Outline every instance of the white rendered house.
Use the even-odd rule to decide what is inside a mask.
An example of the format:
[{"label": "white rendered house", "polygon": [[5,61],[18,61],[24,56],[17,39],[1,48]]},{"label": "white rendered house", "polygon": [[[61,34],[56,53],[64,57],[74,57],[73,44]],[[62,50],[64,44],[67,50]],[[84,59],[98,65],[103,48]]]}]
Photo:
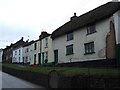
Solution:
[{"label": "white rendered house", "polygon": [[[77,17],[75,13],[74,15],[69,22],[66,23],[62,26],[55,30],[52,34],[53,43],[54,57],[56,63],[63,63],[85,61],[111,59],[115,59],[115,52],[116,38],[118,43],[119,43],[119,37],[118,35],[120,27],[119,25],[120,19],[119,12],[120,14],[120,2],[110,2],[108,3],[103,5],[97,8],[82,15],[78,17]],[[117,36],[114,35],[118,34],[117,35]]]},{"label": "white rendered house", "polygon": [[23,37],[22,36],[21,40],[17,41],[14,45],[12,53],[12,63],[23,63],[23,53],[22,55],[23,49],[23,45],[26,43],[23,41]]},{"label": "white rendered house", "polygon": [[29,42],[27,42],[23,47],[23,54],[22,52],[23,56],[23,60],[24,64],[30,64],[30,63],[32,59],[32,53],[31,44],[35,42],[33,41]]}]

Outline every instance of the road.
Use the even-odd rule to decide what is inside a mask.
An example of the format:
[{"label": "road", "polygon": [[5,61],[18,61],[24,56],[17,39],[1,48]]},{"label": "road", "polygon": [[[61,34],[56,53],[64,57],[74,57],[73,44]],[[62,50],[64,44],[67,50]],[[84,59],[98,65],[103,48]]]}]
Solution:
[{"label": "road", "polygon": [[6,73],[2,72],[2,88],[27,88],[25,89],[30,88],[36,89],[34,88],[44,88],[41,86],[39,86],[32,83],[26,81],[18,78],[10,75]]}]

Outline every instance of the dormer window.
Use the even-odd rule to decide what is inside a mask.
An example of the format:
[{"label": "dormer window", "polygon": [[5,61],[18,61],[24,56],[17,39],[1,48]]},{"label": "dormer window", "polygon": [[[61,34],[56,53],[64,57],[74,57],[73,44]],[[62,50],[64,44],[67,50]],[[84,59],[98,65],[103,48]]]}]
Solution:
[{"label": "dormer window", "polygon": [[88,26],[87,27],[87,35],[92,34],[96,32],[96,29],[95,24],[93,24]]},{"label": "dormer window", "polygon": [[67,41],[73,40],[73,32],[69,33],[67,35]]}]

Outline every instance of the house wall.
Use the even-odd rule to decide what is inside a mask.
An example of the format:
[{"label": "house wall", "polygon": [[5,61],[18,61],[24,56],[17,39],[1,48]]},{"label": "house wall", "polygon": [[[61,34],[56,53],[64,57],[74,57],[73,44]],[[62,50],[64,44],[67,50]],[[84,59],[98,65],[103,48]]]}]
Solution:
[{"label": "house wall", "polygon": [[120,10],[114,14],[114,20],[115,28],[116,42],[116,52],[117,64],[120,65]]},{"label": "house wall", "polygon": [[5,59],[4,57],[5,61],[5,62],[10,63],[12,62],[12,47],[7,47],[5,51],[5,57],[4,55]]},{"label": "house wall", "polygon": [[[43,53],[48,52],[48,63],[54,62],[54,55],[53,51],[52,42],[51,36],[49,36],[41,40],[42,41],[42,45],[41,52]],[[44,59],[43,61],[43,56],[41,54],[41,63],[44,64],[45,62],[45,60],[46,58],[44,53]],[[48,38],[48,47],[44,47],[46,46],[45,43],[46,45],[46,40],[44,39]]]},{"label": "house wall", "polygon": [[[32,53],[31,53],[31,45],[28,45],[28,46],[23,47],[23,57],[24,57],[24,63],[30,63],[31,60],[32,58]],[[27,52],[27,48],[28,48],[28,52]],[[26,59],[26,57],[28,58]],[[26,61],[27,60],[27,61]]]},{"label": "house wall", "polygon": [[[22,52],[23,48],[24,47],[21,47],[13,50],[12,63],[22,63],[23,61],[22,53],[23,51]],[[14,53],[17,51],[17,54]],[[20,53],[19,55],[19,51],[20,49]],[[20,56],[20,61],[19,59]]]},{"label": "house wall", "polygon": [[[32,44],[31,45],[31,59],[30,63],[31,65],[35,64],[39,64],[38,61],[39,63],[38,59],[38,55],[40,52],[40,41],[37,41]],[[37,47],[35,51],[34,49],[34,44],[37,43]],[[36,53],[36,62],[34,64],[35,59],[34,61],[34,56]]]},{"label": "house wall", "polygon": [[[68,41],[67,40],[67,35],[64,35],[53,40],[53,48],[54,50],[58,49],[58,63],[64,63],[69,62],[84,61],[93,60],[106,59],[106,35],[109,33],[110,29],[110,23],[109,25],[110,19],[106,19],[97,23],[96,24],[96,30],[97,32],[90,35],[86,35],[87,33],[87,28],[85,27],[73,32],[74,34],[74,40]],[[84,44],[89,42],[93,41],[94,41],[95,48],[95,52],[94,54],[84,55],[85,53]],[[75,54],[71,55],[67,55],[66,57],[66,46],[71,44],[72,44],[73,44],[74,51],[72,52]]]},{"label": "house wall", "polygon": [[119,44],[120,44],[120,10],[113,15],[114,19],[115,26],[116,38],[116,43]]}]

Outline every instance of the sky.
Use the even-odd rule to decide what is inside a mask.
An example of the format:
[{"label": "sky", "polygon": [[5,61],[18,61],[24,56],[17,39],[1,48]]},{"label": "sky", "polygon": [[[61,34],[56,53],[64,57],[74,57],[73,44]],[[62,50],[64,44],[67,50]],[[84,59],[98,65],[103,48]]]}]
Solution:
[{"label": "sky", "polygon": [[38,39],[41,32],[42,31],[46,31],[49,33],[51,33],[58,28],[67,22],[70,21],[70,17],[72,17],[76,11],[76,15],[79,16],[101,5],[111,1],[112,0],[0,0],[0,48],[5,48],[7,44],[8,46],[12,43],[16,43],[15,42],[21,39],[21,37],[24,37],[24,41],[28,40],[29,38],[29,41]]}]

